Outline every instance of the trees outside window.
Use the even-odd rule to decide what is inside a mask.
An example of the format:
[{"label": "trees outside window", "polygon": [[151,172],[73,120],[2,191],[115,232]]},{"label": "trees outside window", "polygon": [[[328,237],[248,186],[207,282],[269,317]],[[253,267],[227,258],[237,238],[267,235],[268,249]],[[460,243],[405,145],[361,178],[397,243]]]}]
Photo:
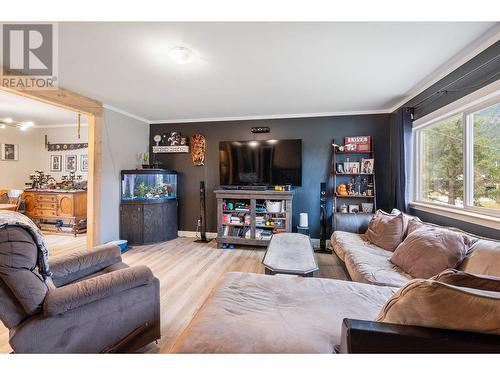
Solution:
[{"label": "trees outside window", "polygon": [[469,112],[465,111],[445,118],[415,130],[416,143],[415,154],[417,169],[415,174],[416,182],[416,200],[426,202],[478,210],[488,210],[500,215],[500,102],[492,105]]},{"label": "trees outside window", "polygon": [[500,210],[500,104],[497,104],[470,114],[470,118],[473,130],[473,206]]},{"label": "trees outside window", "polygon": [[462,116],[455,116],[441,121],[426,128],[421,130],[422,154],[422,182],[421,199],[429,201],[443,203],[455,206],[463,206],[463,153],[464,149],[463,142],[463,129]]}]

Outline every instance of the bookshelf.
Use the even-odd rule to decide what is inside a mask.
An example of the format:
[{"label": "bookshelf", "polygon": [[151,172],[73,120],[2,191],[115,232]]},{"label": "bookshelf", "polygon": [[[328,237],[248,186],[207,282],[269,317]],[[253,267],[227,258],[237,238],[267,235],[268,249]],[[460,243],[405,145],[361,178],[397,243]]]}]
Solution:
[{"label": "bookshelf", "polygon": [[[372,141],[370,151],[337,151],[335,147],[333,149],[332,165],[334,186],[333,203],[333,230],[336,231],[336,220],[339,215],[366,215],[371,217],[376,210],[376,189],[375,172],[373,168],[369,173],[365,173],[362,161],[367,159],[374,161],[374,150]],[[346,163],[359,163],[358,168],[354,171],[346,171],[344,167]],[[369,212],[364,212],[363,207],[363,203],[368,203],[372,205],[372,210]],[[347,194],[339,194],[339,185],[346,185]],[[341,208],[344,204],[347,208],[347,212],[341,212]],[[343,171],[338,170],[338,164],[341,164]],[[357,213],[351,210],[357,206]],[[351,185],[351,192],[349,192],[349,185]]]},{"label": "bookshelf", "polygon": [[[226,244],[258,246],[267,246],[273,234],[280,232],[291,232],[292,226],[292,209],[293,191],[282,191],[266,190],[262,191],[246,190],[215,190],[217,205],[217,236],[216,240],[219,248]],[[270,201],[274,204],[279,206],[277,212],[271,212],[267,210],[266,201]]]}]

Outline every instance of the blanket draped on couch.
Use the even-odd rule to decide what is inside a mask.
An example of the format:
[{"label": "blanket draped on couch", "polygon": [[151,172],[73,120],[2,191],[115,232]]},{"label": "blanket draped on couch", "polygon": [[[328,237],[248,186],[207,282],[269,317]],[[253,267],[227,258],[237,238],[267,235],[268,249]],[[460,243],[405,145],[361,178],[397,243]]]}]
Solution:
[{"label": "blanket draped on couch", "polygon": [[48,259],[48,252],[43,235],[38,227],[26,216],[14,211],[0,210],[0,229],[10,226],[14,226],[21,227],[28,231],[36,244],[38,250],[37,263],[40,273],[44,281],[48,285],[52,285],[52,279],[51,281],[52,272],[50,271]]}]

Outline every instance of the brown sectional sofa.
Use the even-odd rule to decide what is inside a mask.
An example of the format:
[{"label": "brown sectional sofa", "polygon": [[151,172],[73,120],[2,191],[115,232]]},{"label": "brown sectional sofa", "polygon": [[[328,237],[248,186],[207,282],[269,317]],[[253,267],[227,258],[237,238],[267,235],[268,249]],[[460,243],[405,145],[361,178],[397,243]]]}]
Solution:
[{"label": "brown sectional sofa", "polygon": [[[384,286],[401,287],[413,278],[391,262],[390,262],[393,252],[385,250],[369,242],[364,234],[360,234],[357,228],[351,228],[357,232],[335,231],[331,237],[331,242],[334,252],[345,264],[346,269],[353,281]],[[500,242],[495,240],[480,238],[471,234],[467,234],[473,244],[464,260],[456,268],[461,271],[496,276],[500,276]]]},{"label": "brown sectional sofa", "polygon": [[374,320],[386,301],[396,292],[397,288],[376,286],[339,280],[278,275],[274,276],[249,273],[227,273],[184,332],[177,340],[172,352],[179,353],[332,353],[341,340],[341,324],[344,317],[365,320]]},{"label": "brown sectional sofa", "polygon": [[[246,273],[227,273],[173,347],[173,353],[345,353],[358,352],[370,353],[397,352],[404,353],[489,352],[500,353],[500,292],[496,291],[465,288],[459,285],[454,286],[438,280],[413,279],[389,261],[392,253],[369,243],[361,233],[368,222],[351,220],[349,226],[355,233],[339,231],[332,234],[332,245],[337,255],[344,261],[353,281],[299,277],[280,275],[274,276]],[[466,272],[500,276],[500,242],[479,239],[460,266]],[[449,312],[464,309],[470,319],[449,319]],[[475,315],[487,320],[485,333],[474,332],[479,326]],[[447,301],[447,309],[443,309],[443,300]],[[443,311],[442,317],[435,308]]]}]

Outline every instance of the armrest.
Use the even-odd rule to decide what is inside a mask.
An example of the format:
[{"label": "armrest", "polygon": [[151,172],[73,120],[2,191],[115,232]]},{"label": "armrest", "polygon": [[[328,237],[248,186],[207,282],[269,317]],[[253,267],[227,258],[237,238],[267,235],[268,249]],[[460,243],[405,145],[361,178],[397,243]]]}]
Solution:
[{"label": "armrest", "polygon": [[49,291],[44,301],[43,308],[45,316],[53,316],[70,311],[91,303],[143,285],[147,285],[153,281],[154,277],[150,269],[145,266],[136,266],[130,268],[122,269],[92,278],[57,288]]},{"label": "armrest", "polygon": [[93,248],[80,251],[66,255],[57,257],[50,260],[50,268],[53,273],[53,280],[56,286],[60,286],[70,283],[75,280],[88,276],[114,264],[121,262],[121,254],[120,249],[117,245],[105,244]]},{"label": "armrest", "polygon": [[356,213],[358,214],[344,215],[334,215],[334,231],[342,231],[362,234],[366,232],[369,223],[373,216],[373,213]]},{"label": "armrest", "polygon": [[340,351],[342,353],[466,353],[500,353],[500,336],[491,334],[415,326],[348,319],[344,319],[342,325]]}]

